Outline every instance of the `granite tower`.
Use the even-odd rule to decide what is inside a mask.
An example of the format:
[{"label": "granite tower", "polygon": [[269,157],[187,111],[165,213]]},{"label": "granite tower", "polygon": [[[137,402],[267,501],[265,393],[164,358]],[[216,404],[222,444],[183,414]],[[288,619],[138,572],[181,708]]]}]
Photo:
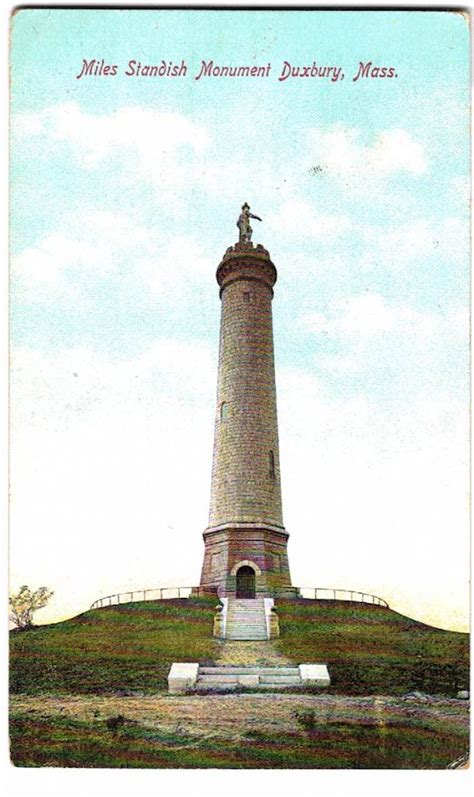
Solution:
[{"label": "granite tower", "polygon": [[255,218],[245,203],[237,223],[240,231],[239,242],[228,248],[217,270],[216,278],[220,289],[221,315],[217,394],[209,524],[204,532],[205,552],[200,584],[201,590],[241,598],[293,595],[297,592],[291,586],[287,549],[288,534],[283,525],[272,321],[272,301],[277,272],[267,250],[251,242],[250,218]]}]

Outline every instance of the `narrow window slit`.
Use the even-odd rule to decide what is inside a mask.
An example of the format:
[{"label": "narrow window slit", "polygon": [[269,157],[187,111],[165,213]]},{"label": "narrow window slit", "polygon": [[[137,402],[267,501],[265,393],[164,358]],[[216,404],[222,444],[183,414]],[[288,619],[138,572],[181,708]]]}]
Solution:
[{"label": "narrow window slit", "polygon": [[271,449],[269,452],[269,474],[270,478],[275,479],[275,462],[274,453]]}]

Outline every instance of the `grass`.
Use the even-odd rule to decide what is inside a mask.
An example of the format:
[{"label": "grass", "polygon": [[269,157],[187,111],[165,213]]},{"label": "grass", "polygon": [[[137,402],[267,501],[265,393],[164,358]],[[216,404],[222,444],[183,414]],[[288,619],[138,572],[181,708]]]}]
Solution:
[{"label": "grass", "polygon": [[[153,693],[167,688],[167,675],[172,661],[198,661],[212,666],[218,656],[219,644],[211,635],[216,598],[192,598],[188,599],[129,603],[90,611],[64,622],[11,633],[11,692],[28,694],[62,694]],[[274,643],[278,651],[294,663],[324,662],[328,664],[332,682],[329,691],[341,694],[402,694],[412,690],[455,696],[459,689],[469,689],[469,636],[465,634],[432,628],[385,608],[344,602],[288,601],[277,601],[281,635]]]},{"label": "grass", "polygon": [[307,600],[291,601],[277,601],[281,637],[275,641],[275,648],[295,663],[323,662],[328,664],[332,682],[328,691],[343,694],[402,694],[415,690],[433,694],[455,696],[458,690],[469,688],[469,635],[430,627],[383,607],[339,601],[318,602]]},{"label": "grass", "polygon": [[[11,633],[11,693],[21,696],[13,699],[11,718],[12,762],[18,766],[169,768],[444,768],[468,749],[468,730],[453,717],[462,701],[455,701],[440,711],[422,714],[409,705],[388,715],[369,707],[357,718],[351,708],[348,716],[309,710],[303,694],[296,701],[291,721],[279,725],[275,718],[276,705],[268,693],[261,710],[271,714],[271,723],[257,730],[244,712],[240,717],[240,737],[225,735],[219,723],[219,701],[226,698],[194,697],[199,703],[195,720],[187,728],[169,719],[170,711],[190,709],[189,699],[159,696],[167,687],[167,675],[172,661],[198,661],[211,666],[222,653],[222,644],[211,637],[216,598],[194,598],[188,599],[133,603],[93,610],[64,622]],[[435,629],[380,607],[347,602],[277,601],[282,636],[273,643],[278,652],[291,662],[327,662],[333,683],[323,694],[356,695],[398,695],[415,690],[454,697],[459,689],[468,689],[468,635]],[[118,705],[109,715],[87,709],[86,701],[104,700]],[[61,695],[79,708],[79,716],[67,716],[61,702]],[[213,720],[203,733],[198,709]],[[37,707],[21,706],[22,697],[38,702]],[[159,701],[169,702],[169,708],[157,706]],[[146,700],[154,704],[145,710]]]},{"label": "grass", "polygon": [[171,732],[145,726],[126,717],[114,728],[101,719],[87,722],[65,717],[28,717],[14,714],[11,718],[12,762],[17,766],[144,768],[279,768],[422,769],[445,768],[467,748],[467,732],[452,728],[434,727],[432,723],[392,722],[382,726],[344,722],[329,722],[306,731],[295,722],[294,731],[279,733],[248,730],[244,738],[237,740],[221,739],[218,733],[212,738],[193,735],[178,728]]},{"label": "grass", "polygon": [[167,688],[167,674],[173,661],[198,661],[212,664],[218,646],[212,636],[213,618],[217,598],[191,598],[132,603],[92,610],[66,621],[10,634],[10,689],[12,693],[41,694],[55,694],[72,693],[80,694],[117,693],[130,694],[137,692],[152,693]]}]

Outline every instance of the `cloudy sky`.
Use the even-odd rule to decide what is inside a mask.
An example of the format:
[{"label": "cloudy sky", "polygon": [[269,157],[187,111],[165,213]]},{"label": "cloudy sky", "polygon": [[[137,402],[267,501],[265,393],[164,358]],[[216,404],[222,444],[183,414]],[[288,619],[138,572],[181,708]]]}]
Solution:
[{"label": "cloudy sky", "polygon": [[[238,210],[245,200],[264,221],[255,223],[254,239],[268,247],[279,273],[273,305],[284,512],[293,584],[360,589],[383,596],[398,611],[442,627],[468,628],[468,562],[469,30],[462,15],[442,12],[282,12],[96,11],[22,10],[13,19],[12,60],[11,390],[11,587],[48,585],[56,594],[37,620],[55,620],[78,613],[101,595],[133,588],[199,583],[209,499],[220,304],[214,272],[225,249],[235,241]],[[220,66],[272,66],[268,78],[196,78],[203,59]],[[152,65],[185,60],[188,74],[180,78],[125,76],[129,59]],[[341,66],[345,79],[279,78],[284,60],[294,66]],[[361,61],[394,68],[398,77],[353,79]],[[85,58],[117,65],[117,74],[77,78]]]}]

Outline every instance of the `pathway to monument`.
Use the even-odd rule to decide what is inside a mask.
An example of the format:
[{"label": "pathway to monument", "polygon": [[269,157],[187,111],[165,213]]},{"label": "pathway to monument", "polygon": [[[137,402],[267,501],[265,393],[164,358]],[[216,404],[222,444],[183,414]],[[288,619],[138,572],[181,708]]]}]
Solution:
[{"label": "pathway to monument", "polygon": [[217,665],[254,666],[268,666],[283,667],[287,666],[294,667],[294,663],[274,648],[273,642],[267,640],[263,641],[242,641],[224,640],[219,643],[219,651],[218,656],[215,660]]}]

